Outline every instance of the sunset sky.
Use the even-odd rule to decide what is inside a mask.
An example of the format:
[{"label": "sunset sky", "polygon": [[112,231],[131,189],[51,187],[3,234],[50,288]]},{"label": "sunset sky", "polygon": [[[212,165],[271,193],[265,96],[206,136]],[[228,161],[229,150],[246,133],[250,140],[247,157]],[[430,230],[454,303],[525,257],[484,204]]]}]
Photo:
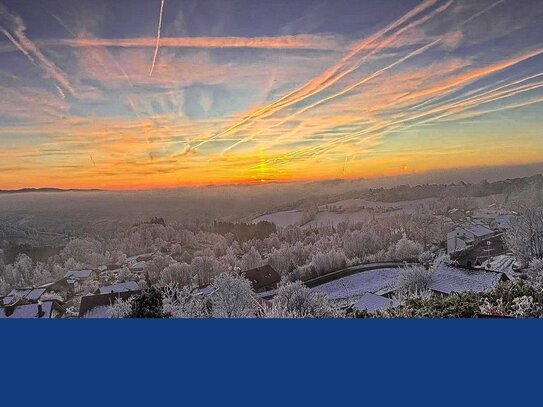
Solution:
[{"label": "sunset sky", "polygon": [[429,170],[533,163],[543,161],[543,2],[536,0],[444,1],[431,0],[193,1],[167,0],[0,0],[0,189],[40,187],[133,189],[190,185],[370,177],[417,173]]}]

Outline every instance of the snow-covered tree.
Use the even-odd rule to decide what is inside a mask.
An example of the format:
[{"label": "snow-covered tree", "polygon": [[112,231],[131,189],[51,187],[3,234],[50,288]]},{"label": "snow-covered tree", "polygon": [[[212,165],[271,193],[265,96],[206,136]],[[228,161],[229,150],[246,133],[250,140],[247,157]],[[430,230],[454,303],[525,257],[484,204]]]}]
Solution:
[{"label": "snow-covered tree", "polygon": [[411,266],[406,266],[400,270],[397,282],[397,290],[402,293],[418,293],[427,289],[433,274],[433,269],[426,269],[425,267],[417,265],[413,265]]},{"label": "snow-covered tree", "polygon": [[256,248],[252,246],[249,251],[242,256],[241,263],[241,270],[243,271],[253,269],[259,267],[263,265],[263,261],[261,255]]},{"label": "snow-covered tree", "polygon": [[160,274],[160,282],[163,286],[171,283],[175,283],[179,285],[179,286],[190,285],[192,281],[192,267],[188,264],[175,262],[168,265]]},{"label": "snow-covered tree", "polygon": [[299,281],[284,284],[280,287],[276,296],[272,300],[271,308],[264,308],[263,312],[265,317],[276,318],[330,318],[342,316],[342,313],[338,307],[331,301],[327,297],[324,293],[317,293],[313,292]]},{"label": "snow-covered tree", "polygon": [[172,316],[172,318],[206,318],[212,316],[210,314],[212,306],[210,299],[192,290],[187,286],[180,287],[178,284],[171,283],[163,288],[163,298],[162,302],[163,306],[163,312]]},{"label": "snow-covered tree", "polygon": [[216,277],[212,284],[213,293],[211,297],[213,312],[213,317],[226,318],[244,318],[254,316],[255,312],[256,302],[253,296],[254,293],[250,282],[242,276],[228,272],[229,273],[223,273]]},{"label": "snow-covered tree", "polygon": [[119,298],[113,304],[108,307],[107,314],[109,318],[125,318],[129,315],[132,310],[132,306],[133,298],[130,298],[126,300],[123,300]]},{"label": "snow-covered tree", "polygon": [[404,261],[416,260],[419,255],[423,252],[423,247],[421,244],[411,240],[404,234],[400,240],[395,244],[390,246],[387,252],[387,255],[391,260]]}]

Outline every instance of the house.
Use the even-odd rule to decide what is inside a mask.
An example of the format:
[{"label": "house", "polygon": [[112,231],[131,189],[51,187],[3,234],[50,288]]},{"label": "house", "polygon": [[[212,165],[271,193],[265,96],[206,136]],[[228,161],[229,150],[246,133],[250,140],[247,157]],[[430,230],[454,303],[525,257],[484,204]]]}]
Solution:
[{"label": "house", "polygon": [[429,283],[428,287],[433,293],[441,295],[448,295],[453,293],[474,292],[488,292],[497,284],[502,281],[506,281],[510,279],[503,273],[492,271],[473,269],[469,269],[453,266],[442,262],[433,273]]},{"label": "house", "polygon": [[468,224],[457,228],[447,234],[447,253],[450,254],[462,250],[479,242],[494,236],[494,231],[483,225],[474,223],[472,224]]},{"label": "house", "polygon": [[82,296],[79,311],[79,318],[108,318],[108,308],[118,299],[126,300],[141,294],[141,289],[135,290],[101,294],[88,295]]},{"label": "house", "polygon": [[3,305],[8,306],[15,302],[22,300],[26,303],[33,303],[38,301],[46,291],[46,288],[22,288],[20,289],[13,289],[8,295],[3,298]]},{"label": "house", "polygon": [[125,282],[107,286],[100,287],[98,290],[97,294],[117,293],[129,291],[135,291],[140,290],[140,288],[137,282],[131,281],[127,281],[129,282]]},{"label": "house", "polygon": [[266,291],[275,289],[280,281],[281,277],[274,268],[269,265],[265,265],[260,267],[255,268],[244,271],[241,274],[247,279],[251,282],[253,289],[257,292]]},{"label": "house", "polygon": [[74,280],[84,280],[94,276],[95,275],[95,271],[90,269],[84,269],[82,270],[73,270],[69,271],[65,274],[64,278]]},{"label": "house", "polygon": [[[74,295],[72,287],[68,283],[66,279],[62,279],[57,281],[49,283],[36,287],[14,289],[6,296],[2,300],[1,305],[10,305],[15,300],[24,300],[25,303],[33,303],[46,298],[48,294],[58,294],[63,301],[70,298]],[[46,299],[52,299],[51,297]]]},{"label": "house", "polygon": [[56,293],[65,300],[72,298],[74,295],[74,290],[71,284],[69,284],[67,278],[62,278],[62,279],[49,283],[44,284],[39,286],[38,288],[45,288],[47,293]]},{"label": "house", "polygon": [[449,254],[451,259],[457,265],[463,267],[470,268],[482,265],[485,261],[487,262],[493,257],[499,256],[507,253],[507,249],[503,237],[503,233],[496,232],[495,234],[482,240],[474,241],[470,246],[466,246],[463,250],[458,250]]},{"label": "house", "polygon": [[67,282],[73,286],[75,292],[78,293],[82,291],[82,286],[85,281],[95,276],[97,271],[89,269],[84,269],[82,270],[72,270],[67,272],[64,277],[67,281]]},{"label": "house", "polygon": [[5,318],[58,318],[62,317],[65,311],[59,302],[55,300],[47,300],[45,301],[39,301],[35,303],[27,303],[7,306],[0,308],[0,319]]},{"label": "house", "polygon": [[380,295],[373,294],[368,292],[362,295],[358,301],[353,305],[353,309],[361,311],[366,311],[371,313],[386,309],[397,305],[397,301],[391,299]]}]

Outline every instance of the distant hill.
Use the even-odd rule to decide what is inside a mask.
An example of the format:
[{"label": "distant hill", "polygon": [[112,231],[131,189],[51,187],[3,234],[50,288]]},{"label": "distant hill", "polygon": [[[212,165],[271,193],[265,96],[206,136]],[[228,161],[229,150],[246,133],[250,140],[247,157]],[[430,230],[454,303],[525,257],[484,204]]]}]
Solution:
[{"label": "distant hill", "polygon": [[9,194],[20,193],[41,192],[91,192],[104,191],[100,189],[72,189],[50,188],[21,188],[23,189],[9,190],[0,190],[0,194]]}]

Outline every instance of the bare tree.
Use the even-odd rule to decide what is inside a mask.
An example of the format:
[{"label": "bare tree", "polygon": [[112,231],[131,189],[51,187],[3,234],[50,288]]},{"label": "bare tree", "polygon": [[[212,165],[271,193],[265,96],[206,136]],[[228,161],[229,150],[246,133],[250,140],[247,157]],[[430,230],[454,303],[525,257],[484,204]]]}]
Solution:
[{"label": "bare tree", "polygon": [[527,209],[523,214],[515,219],[505,234],[505,241],[507,246],[519,260],[527,264],[533,259],[543,259],[543,209]]}]

